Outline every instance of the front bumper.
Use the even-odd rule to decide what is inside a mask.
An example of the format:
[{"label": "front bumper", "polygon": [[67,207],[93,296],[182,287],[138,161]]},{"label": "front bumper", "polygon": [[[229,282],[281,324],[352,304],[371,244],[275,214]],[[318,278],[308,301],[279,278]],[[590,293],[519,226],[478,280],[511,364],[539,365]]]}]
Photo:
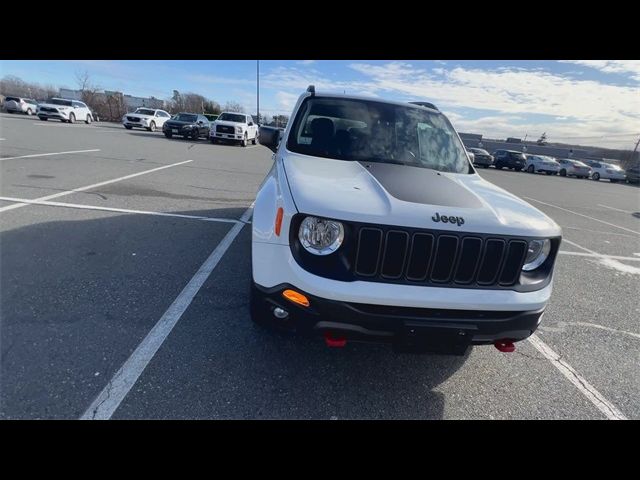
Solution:
[{"label": "front bumper", "polygon": [[148,128],[149,126],[149,124],[145,124],[140,122],[130,122],[126,121],[122,123],[124,124],[122,125],[126,126],[142,128]]},{"label": "front bumper", "polygon": [[64,112],[54,112],[38,111],[36,115],[40,118],[47,118],[62,119],[67,120],[69,115]]},{"label": "front bumper", "polygon": [[225,140],[241,140],[245,137],[243,133],[238,134],[238,133],[231,134],[229,133],[223,133],[217,132],[212,130],[210,133],[210,138],[213,138]]},{"label": "front bumper", "polygon": [[[463,355],[470,345],[491,344],[499,340],[519,341],[529,337],[539,325],[544,309],[525,311],[484,311],[399,307],[336,301],[314,296],[288,284],[283,284],[270,288],[263,287],[253,282],[251,296],[251,314],[262,322],[283,329],[307,335],[322,334],[341,337],[347,340],[393,344],[397,350],[428,352]],[[293,303],[281,296],[284,289],[292,289],[305,294],[309,300],[309,307],[304,307]],[[286,318],[277,318],[272,311],[278,307],[288,312]]]},{"label": "front bumper", "polygon": [[484,157],[480,157],[476,156],[473,161],[474,165],[477,165],[490,166],[494,164],[493,160],[490,158]]}]

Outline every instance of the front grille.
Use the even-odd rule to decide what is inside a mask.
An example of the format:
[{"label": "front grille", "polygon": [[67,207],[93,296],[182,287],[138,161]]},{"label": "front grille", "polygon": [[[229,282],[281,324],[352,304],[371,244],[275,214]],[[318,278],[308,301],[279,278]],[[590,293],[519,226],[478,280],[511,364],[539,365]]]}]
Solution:
[{"label": "front grille", "polygon": [[139,122],[140,120],[140,118],[139,117],[127,116],[127,120],[129,120],[131,122]]},{"label": "front grille", "polygon": [[47,112],[57,113],[59,111],[55,108],[46,107],[42,107],[41,106],[40,111]]},{"label": "front grille", "polygon": [[355,277],[364,280],[442,286],[508,287],[514,285],[519,277],[527,249],[527,242],[521,239],[497,238],[452,232],[430,231],[406,231],[394,228],[386,231],[380,228],[367,226],[359,228],[353,272]]},{"label": "front grille", "polygon": [[230,134],[234,134],[236,129],[232,126],[222,125],[217,125],[216,128],[216,132],[221,133]]}]

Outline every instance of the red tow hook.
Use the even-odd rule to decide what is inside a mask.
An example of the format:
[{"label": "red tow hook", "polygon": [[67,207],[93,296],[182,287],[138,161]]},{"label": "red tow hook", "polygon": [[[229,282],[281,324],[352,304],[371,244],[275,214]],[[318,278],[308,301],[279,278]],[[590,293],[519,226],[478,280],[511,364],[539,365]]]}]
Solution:
[{"label": "red tow hook", "polygon": [[346,345],[347,341],[345,337],[334,337],[330,331],[325,331],[324,336],[325,342],[328,347],[335,348],[341,348]]},{"label": "red tow hook", "polygon": [[515,346],[513,342],[510,340],[507,339],[503,340],[498,340],[494,342],[494,344],[495,348],[499,350],[501,352],[510,353],[515,351]]}]

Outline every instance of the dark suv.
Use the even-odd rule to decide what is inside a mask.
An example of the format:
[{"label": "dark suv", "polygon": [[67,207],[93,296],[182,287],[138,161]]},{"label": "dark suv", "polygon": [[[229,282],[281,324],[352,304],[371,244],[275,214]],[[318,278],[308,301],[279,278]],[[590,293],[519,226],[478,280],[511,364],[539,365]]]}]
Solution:
[{"label": "dark suv", "polygon": [[513,150],[496,150],[492,155],[494,158],[494,165],[496,169],[501,169],[505,167],[511,169],[518,171],[523,170],[526,164],[526,156],[521,152]]}]

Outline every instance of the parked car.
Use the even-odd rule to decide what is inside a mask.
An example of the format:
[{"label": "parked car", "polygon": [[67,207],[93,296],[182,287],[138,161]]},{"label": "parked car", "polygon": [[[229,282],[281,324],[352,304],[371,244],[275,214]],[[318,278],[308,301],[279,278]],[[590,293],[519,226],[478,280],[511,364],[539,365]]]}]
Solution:
[{"label": "parked car", "polygon": [[209,137],[210,127],[209,122],[204,115],[191,113],[179,113],[165,122],[163,125],[163,133],[168,138],[172,138],[173,135],[181,136],[186,139],[189,138],[196,140],[201,137]]},{"label": "parked car", "polygon": [[560,170],[560,164],[553,158],[548,156],[538,155],[526,155],[526,165],[525,170],[530,173],[544,172],[548,175],[556,175]]},{"label": "parked car", "polygon": [[36,113],[38,104],[36,100],[28,98],[9,96],[7,96],[4,101],[4,106],[5,110],[9,113],[24,113],[28,115],[33,115]]},{"label": "parked car", "polygon": [[587,165],[580,161],[566,158],[556,159],[560,166],[559,175],[562,176],[574,176],[578,178],[588,178],[591,172],[591,168]]},{"label": "parked car", "polygon": [[629,183],[640,183],[640,167],[638,166],[633,166],[635,167],[631,167],[626,170],[626,182]]},{"label": "parked car", "polygon": [[213,123],[211,127],[210,138],[211,143],[216,143],[220,140],[237,142],[244,148],[250,139],[255,146],[258,140],[258,126],[254,122],[252,116],[241,113],[229,112],[223,112]]},{"label": "parked car", "polygon": [[474,165],[478,165],[487,168],[494,164],[494,157],[487,152],[486,150],[478,148],[469,148],[468,151],[472,152],[474,155],[473,161]]},{"label": "parked car", "polygon": [[168,112],[158,109],[142,108],[138,108],[132,113],[128,113],[123,116],[122,121],[123,124],[126,129],[139,128],[143,128],[154,133],[159,127],[161,130],[165,122],[171,118],[171,116]]},{"label": "parked car", "polygon": [[528,338],[537,328],[551,294],[553,266],[561,241],[561,229],[551,218],[519,198],[483,179],[473,168],[459,138],[448,119],[440,111],[415,104],[338,94],[317,94],[312,86],[296,102],[289,125],[279,143],[277,130],[262,129],[260,143],[274,151],[274,164],[257,193],[252,222],[252,283],[250,299],[251,318],[259,325],[324,336],[327,346],[344,346],[348,340],[387,341],[402,350],[463,354],[471,344],[494,344],[500,351],[514,351],[513,342]]},{"label": "parked car", "polygon": [[591,167],[591,179],[597,181],[601,179],[609,179],[611,183],[616,183],[620,181],[625,181],[626,177],[625,171],[618,166],[599,161],[589,160],[583,160],[584,163]]},{"label": "parked car", "polygon": [[83,121],[89,125],[93,119],[89,107],[83,102],[75,100],[58,98],[52,98],[38,105],[37,114],[40,120],[46,121],[50,119],[57,119],[64,123],[73,123],[76,121]]},{"label": "parked car", "polygon": [[214,114],[203,114],[209,121],[211,123],[215,121],[219,116],[220,115]]},{"label": "parked car", "polygon": [[472,164],[474,163],[475,156],[474,152],[470,151],[469,149],[465,149],[466,152]]},{"label": "parked car", "polygon": [[495,168],[499,169],[506,168],[512,169],[517,171],[521,171],[525,167],[526,161],[525,155],[521,152],[513,150],[504,150],[500,149],[492,153],[494,160],[494,164]]}]

